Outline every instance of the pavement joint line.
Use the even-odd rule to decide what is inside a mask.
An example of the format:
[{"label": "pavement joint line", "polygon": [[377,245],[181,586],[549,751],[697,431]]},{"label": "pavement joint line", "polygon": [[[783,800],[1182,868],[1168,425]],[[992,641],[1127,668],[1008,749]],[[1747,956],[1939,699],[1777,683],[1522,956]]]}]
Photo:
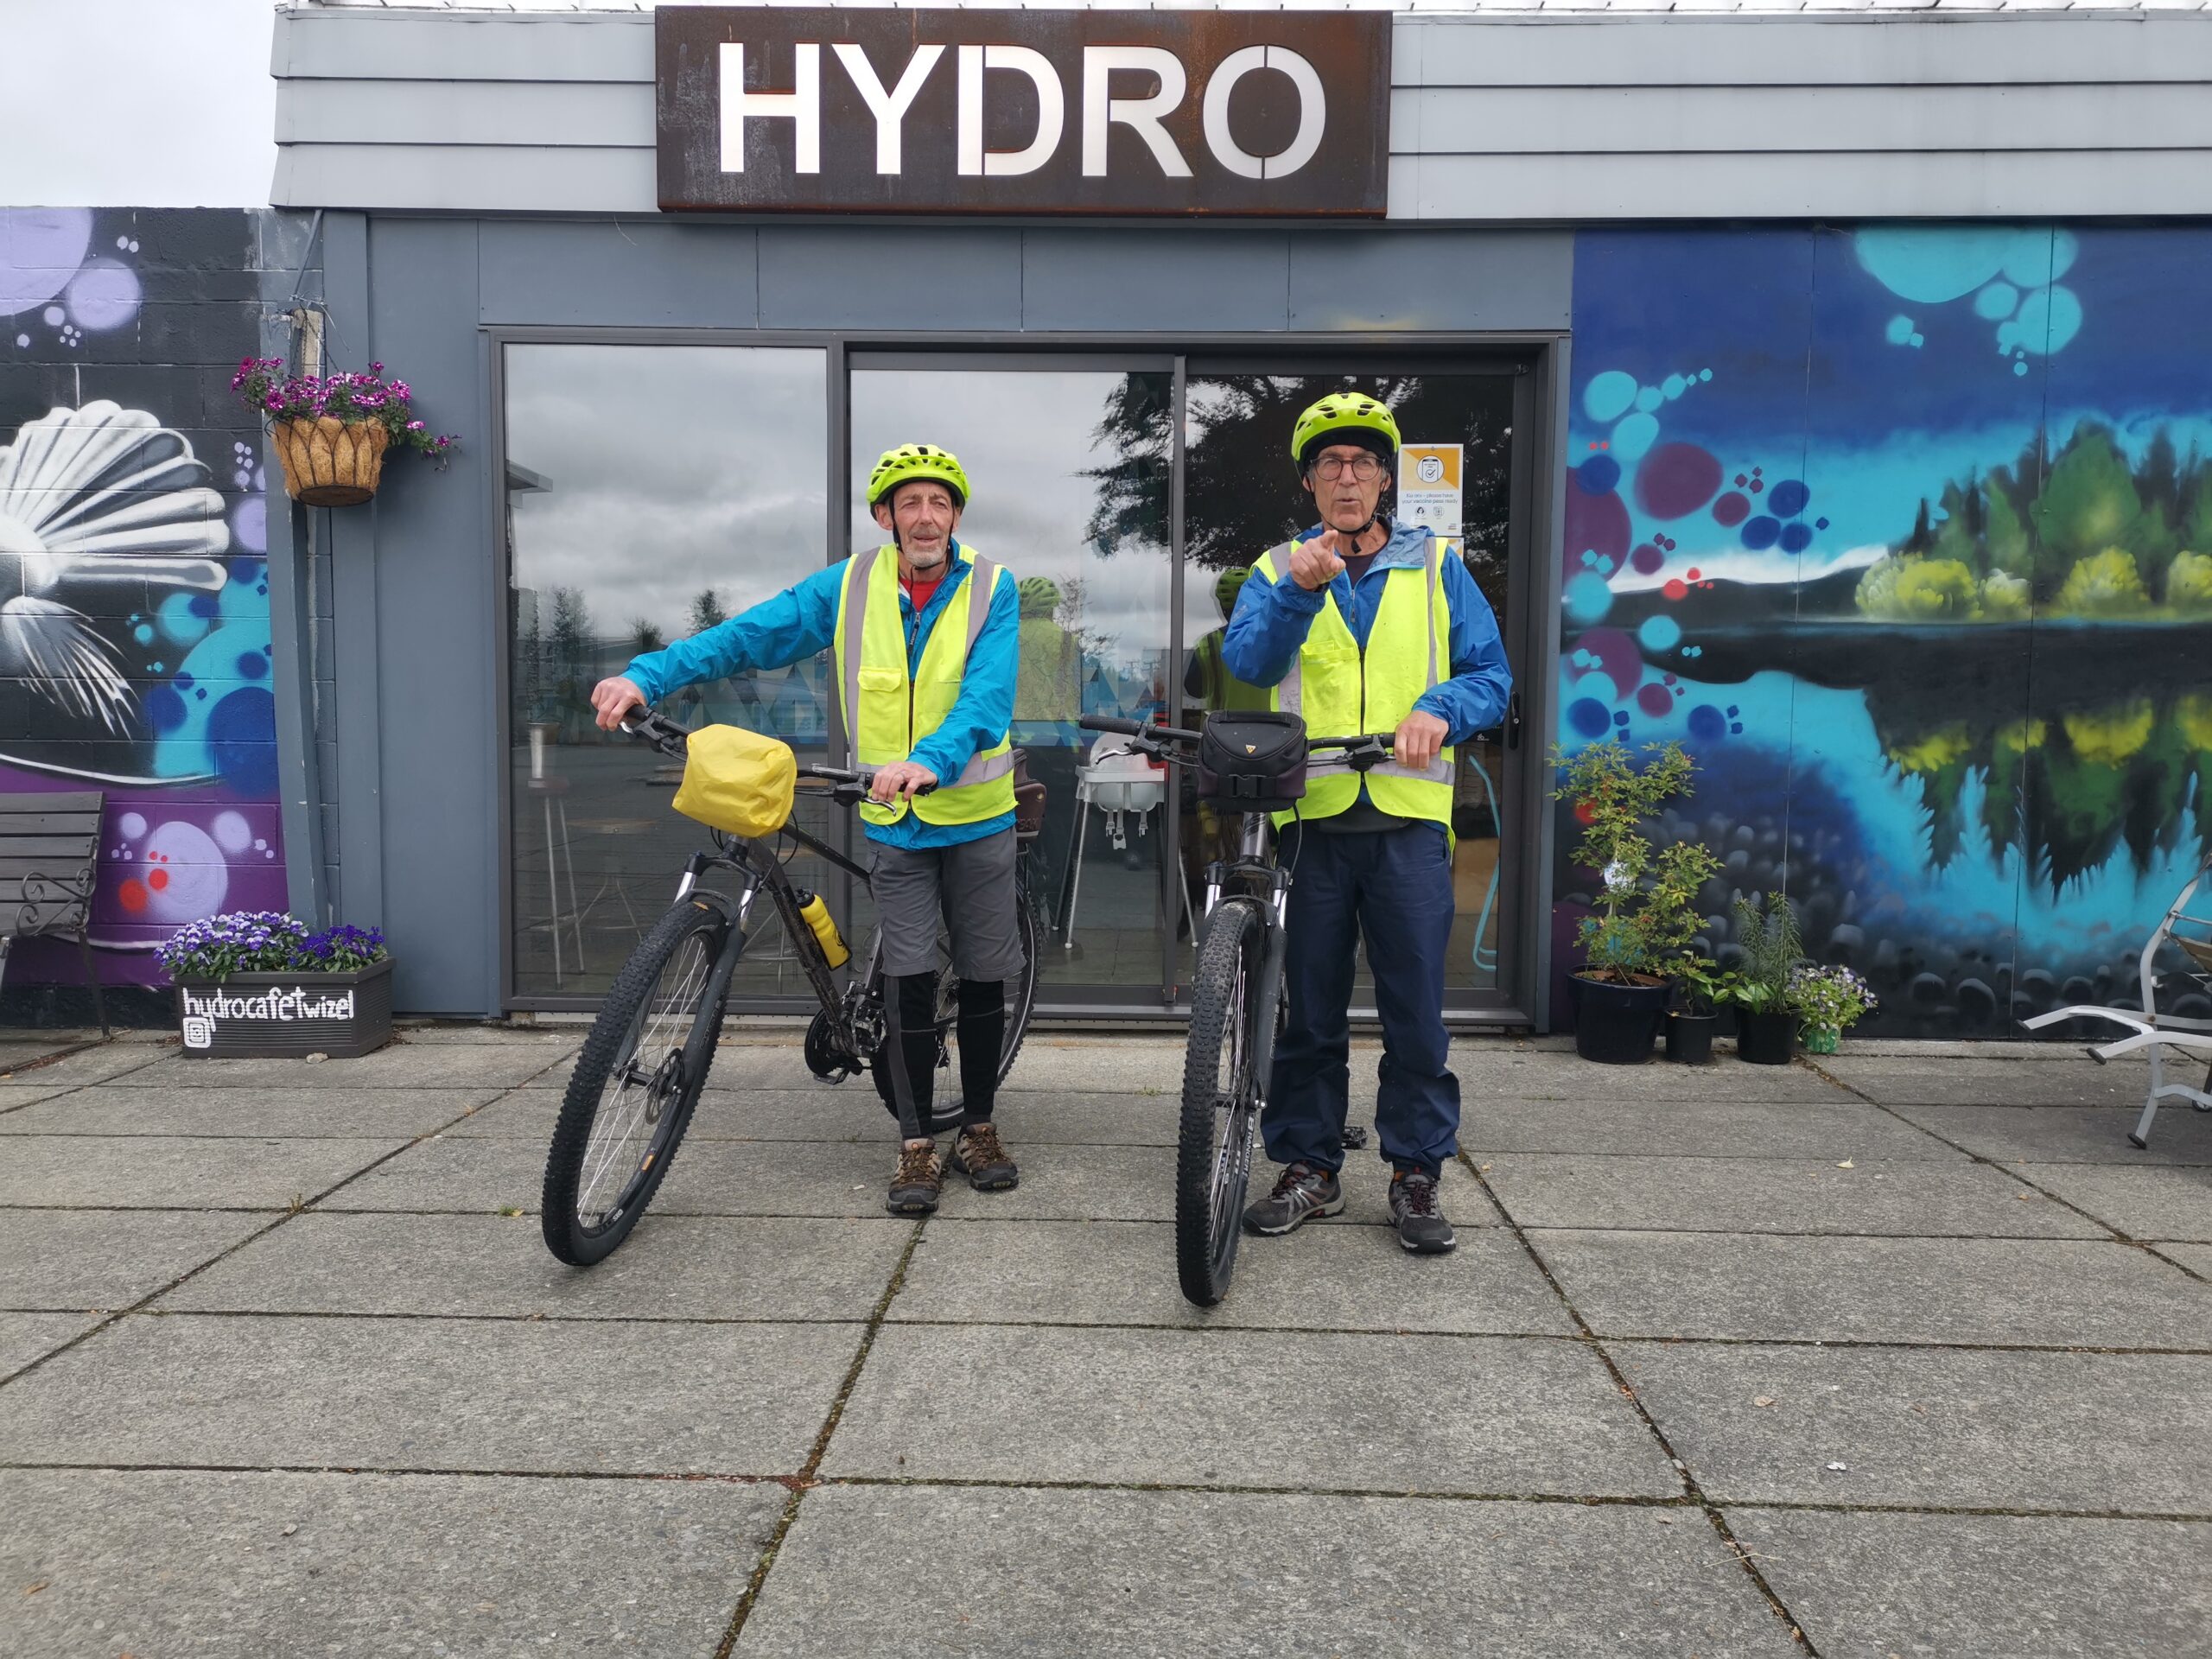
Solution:
[{"label": "pavement joint line", "polygon": [[[40,1354],[23,1365],[0,1376],[0,1389],[4,1389],[116,1325],[128,1314],[146,1310],[150,1304],[208,1269],[270,1235],[299,1215],[308,1213],[321,1200],[431,1137],[424,1135],[405,1142],[367,1163],[310,1198],[303,1196],[291,1207],[277,1212],[249,1209],[243,1213],[272,1214],[271,1221],[124,1308],[112,1313],[68,1341]],[[25,1206],[65,1210],[74,1206]],[[130,1206],[108,1206],[115,1210]]]},{"label": "pavement joint line", "polygon": [[0,1460],[0,1471],[77,1471],[119,1473],[194,1473],[288,1476],[306,1475],[397,1478],[537,1479],[596,1482],[677,1483],[752,1485],[788,1483],[790,1475],[692,1471],[618,1471],[380,1465],[257,1465],[179,1462],[69,1462]]},{"label": "pavement joint line", "polygon": [[1820,1652],[1802,1624],[1760,1569],[1751,1552],[1738,1540],[1720,1508],[1705,1494],[1702,1486],[1606,1348],[1520,1224],[1469,1155],[1463,1151],[1455,1155],[1486,1195],[1529,1258],[1553,1291],[1573,1325],[1589,1339],[1589,1346],[1676,1471],[1687,1496],[1700,1508],[1718,1537],[1800,1648],[1815,1659]]},{"label": "pavement joint line", "polygon": [[791,1493],[779,1522],[755,1564],[713,1658],[728,1659],[759,1599],[784,1541],[796,1521],[806,1491],[819,1483],[819,1469],[892,1303],[903,1287],[906,1274],[929,1220],[926,1215],[917,1222],[862,1332],[861,1338],[806,1459],[798,1475],[786,1480]]},{"label": "pavement joint line", "polygon": [[2171,1254],[2171,1246],[2178,1243],[2198,1243],[2202,1241],[2178,1241],[2159,1240],[2145,1243],[2142,1247],[2146,1253],[2202,1282],[2212,1284],[2212,1275],[2200,1271],[2178,1260]]},{"label": "pavement joint line", "polygon": [[[1975,1152],[1933,1128],[1914,1122],[1886,1103],[1876,1099],[1844,1080],[1831,1077],[1808,1060],[1807,1067],[1834,1082],[1858,1098],[1964,1154],[1980,1165],[1996,1169],[2093,1224],[2105,1229],[2120,1243],[2153,1256],[2201,1282],[2212,1282],[2211,1279],[2152,1249],[2147,1243],[2028,1177],[2008,1169],[2003,1163]],[[2132,1166],[2122,1164],[2116,1167],[2155,1167],[2159,1166]]]}]

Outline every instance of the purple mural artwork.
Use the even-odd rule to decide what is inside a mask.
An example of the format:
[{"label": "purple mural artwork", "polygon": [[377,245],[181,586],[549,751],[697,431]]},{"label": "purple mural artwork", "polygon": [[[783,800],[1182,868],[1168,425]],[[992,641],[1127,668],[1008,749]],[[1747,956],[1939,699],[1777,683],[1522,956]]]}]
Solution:
[{"label": "purple mural artwork", "polygon": [[[0,792],[103,790],[107,797],[91,934],[105,983],[162,984],[152,947],[183,923],[227,909],[284,909],[286,888],[278,819],[265,538],[266,504],[257,432],[224,397],[230,373],[259,343],[250,283],[253,226],[245,213],[0,209]],[[82,982],[74,950],[32,940],[10,957],[9,982]]]},{"label": "purple mural artwork", "polygon": [[[1700,765],[1695,795],[1666,817],[1662,836],[1710,844],[1726,865],[1700,896],[1708,950],[1732,960],[1731,898],[1778,888],[1791,894],[1813,953],[1867,974],[1883,1001],[1876,1033],[2006,1035],[2027,1015],[2071,1001],[2124,1001],[2142,939],[2212,844],[2212,320],[2201,304],[2212,232],[2040,226],[1582,233],[1578,241],[1558,738],[1568,749],[1600,739],[1682,742]],[[1567,923],[1586,905],[1595,877],[1562,862],[1555,919]]]}]

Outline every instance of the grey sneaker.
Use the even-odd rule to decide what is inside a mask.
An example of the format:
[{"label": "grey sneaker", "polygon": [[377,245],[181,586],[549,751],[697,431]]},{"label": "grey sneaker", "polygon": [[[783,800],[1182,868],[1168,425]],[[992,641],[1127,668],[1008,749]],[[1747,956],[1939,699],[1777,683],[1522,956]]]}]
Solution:
[{"label": "grey sneaker", "polygon": [[1389,1207],[1402,1247],[1408,1252],[1420,1254],[1447,1254],[1456,1247],[1456,1234],[1438,1205],[1438,1178],[1421,1170],[1399,1170],[1395,1173],[1389,1189]]},{"label": "grey sneaker", "polygon": [[933,1213],[938,1206],[943,1184],[943,1173],[938,1149],[933,1142],[922,1147],[901,1147],[899,1164],[890,1184],[886,1208],[893,1214],[924,1215]]},{"label": "grey sneaker", "polygon": [[1344,1202],[1338,1176],[1333,1172],[1319,1169],[1302,1162],[1294,1162],[1285,1169],[1269,1196],[1249,1205],[1243,1218],[1248,1230],[1263,1236],[1278,1236],[1288,1233],[1313,1216],[1334,1216],[1343,1211]]},{"label": "grey sneaker", "polygon": [[1009,1191],[1019,1184],[1018,1164],[1003,1146],[994,1124],[988,1122],[962,1128],[956,1137],[950,1167],[955,1172],[967,1176],[973,1189],[982,1192]]}]

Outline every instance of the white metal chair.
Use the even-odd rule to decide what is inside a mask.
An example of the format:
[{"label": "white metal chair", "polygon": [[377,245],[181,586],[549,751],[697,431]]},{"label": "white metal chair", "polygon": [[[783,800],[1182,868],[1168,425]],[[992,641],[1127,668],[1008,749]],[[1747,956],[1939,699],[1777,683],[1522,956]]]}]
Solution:
[{"label": "white metal chair", "polygon": [[2199,1059],[2212,1061],[2212,1020],[2158,1012],[2156,957],[2161,946],[2171,941],[2193,964],[2187,976],[2212,992],[2212,913],[2192,913],[2190,902],[2212,874],[2209,860],[2184,887],[2145,946],[2139,962],[2141,1011],[2081,1004],[2051,1011],[2021,1022],[2032,1031],[2074,1019],[2106,1020],[2131,1033],[2110,1042],[2089,1046],[2086,1052],[2101,1065],[2142,1048],[2149,1051],[2149,1080],[2142,1114],[2128,1138],[2134,1147],[2144,1149],[2161,1100],[2188,1099],[2198,1111],[2212,1111],[2212,1066],[2202,1088],[2164,1079],[2164,1050],[2169,1046]]}]

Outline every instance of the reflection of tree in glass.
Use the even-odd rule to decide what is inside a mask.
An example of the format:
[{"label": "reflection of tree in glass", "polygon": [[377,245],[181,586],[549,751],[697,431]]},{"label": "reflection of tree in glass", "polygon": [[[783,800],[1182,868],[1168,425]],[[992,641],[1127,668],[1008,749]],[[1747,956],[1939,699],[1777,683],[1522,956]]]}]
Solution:
[{"label": "reflection of tree in glass", "polygon": [[659,626],[650,619],[641,617],[632,620],[627,644],[632,655],[660,651],[667,643]]},{"label": "reflection of tree in glass", "polygon": [[728,620],[728,613],[713,588],[709,587],[692,597],[690,605],[688,617],[688,632],[694,637]]},{"label": "reflection of tree in glass", "polygon": [[549,690],[554,709],[563,723],[564,738],[570,716],[581,716],[588,708],[589,693],[596,681],[597,649],[591,636],[589,617],[582,590],[564,585],[552,589],[552,614],[547,645]]},{"label": "reflection of tree in glass", "polygon": [[[1510,402],[1501,377],[1459,375],[1381,377],[1235,375],[1192,377],[1188,383],[1191,432],[1185,448],[1185,545],[1192,562],[1212,570],[1243,567],[1315,517],[1287,454],[1288,435],[1300,410],[1330,391],[1357,387],[1388,402],[1408,442],[1460,443],[1464,447],[1465,550],[1471,568],[1496,605],[1502,604],[1507,536]],[[1097,481],[1096,501],[1085,533],[1105,552],[1167,519],[1173,426],[1146,378],[1132,376],[1110,394],[1095,441],[1115,459],[1085,474]]]}]

